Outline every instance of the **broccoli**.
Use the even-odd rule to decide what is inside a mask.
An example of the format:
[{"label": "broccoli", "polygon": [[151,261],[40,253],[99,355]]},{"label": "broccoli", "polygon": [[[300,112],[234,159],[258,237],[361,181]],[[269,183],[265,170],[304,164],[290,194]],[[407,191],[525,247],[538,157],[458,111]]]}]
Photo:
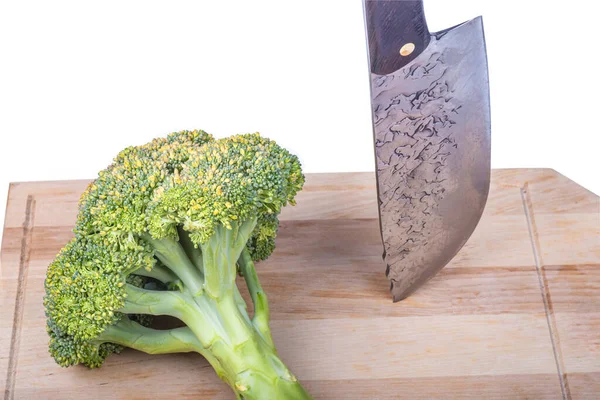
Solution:
[{"label": "broccoli", "polygon": [[[48,268],[45,283],[45,306],[50,353],[59,365],[67,367],[77,364],[98,368],[109,355],[128,347],[151,354],[193,352],[203,355],[221,379],[231,386],[238,399],[310,399],[309,395],[279,358],[270,332],[268,302],[257,277],[254,262],[266,259],[274,249],[280,211],[283,206],[294,203],[294,196],[303,187],[304,179],[298,158],[272,141],[257,134],[238,135],[217,140],[203,131],[182,131],[140,146],[130,147],[120,152],[109,167],[100,172],[81,197],[73,239],[63,248]],[[163,330],[152,328],[152,316],[170,316],[180,320],[184,326]],[[237,274],[244,278],[254,307],[252,318],[236,284]]]}]

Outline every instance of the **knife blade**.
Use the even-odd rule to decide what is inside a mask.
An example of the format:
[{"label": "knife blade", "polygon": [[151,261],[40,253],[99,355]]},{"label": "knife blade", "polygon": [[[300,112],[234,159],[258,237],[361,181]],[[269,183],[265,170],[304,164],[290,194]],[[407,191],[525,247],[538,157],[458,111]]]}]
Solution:
[{"label": "knife blade", "polygon": [[489,192],[491,147],[488,69],[482,17],[478,17],[440,32],[429,33],[422,0],[416,1],[363,0],[370,72],[370,83],[380,225],[387,276],[391,282],[391,293],[395,302],[407,297],[441,270],[457,253],[472,234],[483,212]]}]

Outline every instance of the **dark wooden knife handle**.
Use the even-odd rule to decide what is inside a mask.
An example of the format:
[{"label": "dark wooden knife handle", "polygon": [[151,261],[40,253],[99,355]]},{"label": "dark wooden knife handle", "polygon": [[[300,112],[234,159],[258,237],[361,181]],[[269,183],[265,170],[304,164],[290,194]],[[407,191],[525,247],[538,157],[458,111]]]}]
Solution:
[{"label": "dark wooden knife handle", "polygon": [[364,0],[365,14],[371,73],[383,75],[393,72],[408,64],[424,51],[430,41],[431,36],[427,27],[422,0]]}]

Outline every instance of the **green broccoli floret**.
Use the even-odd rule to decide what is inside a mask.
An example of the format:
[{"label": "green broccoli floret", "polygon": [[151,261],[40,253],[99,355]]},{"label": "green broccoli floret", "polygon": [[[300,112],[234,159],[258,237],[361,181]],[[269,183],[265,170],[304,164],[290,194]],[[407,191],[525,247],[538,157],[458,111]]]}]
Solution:
[{"label": "green broccoli floret", "polygon": [[[127,347],[150,353],[198,352],[206,358],[221,378],[232,387],[238,399],[306,399],[310,397],[278,357],[270,332],[268,303],[254,268],[254,261],[267,259],[274,249],[280,209],[293,201],[305,181],[298,159],[272,141],[257,134],[240,135],[217,140],[203,131],[183,131],[121,152],[87,189],[81,198],[73,239],[61,251],[49,267],[46,275],[44,304],[46,311],[50,353],[61,366],[80,364],[98,368],[108,356]],[[164,330],[152,329],[152,316],[170,316],[179,319],[185,326]],[[250,317],[236,283],[237,274],[243,277],[254,305],[254,315]]]}]

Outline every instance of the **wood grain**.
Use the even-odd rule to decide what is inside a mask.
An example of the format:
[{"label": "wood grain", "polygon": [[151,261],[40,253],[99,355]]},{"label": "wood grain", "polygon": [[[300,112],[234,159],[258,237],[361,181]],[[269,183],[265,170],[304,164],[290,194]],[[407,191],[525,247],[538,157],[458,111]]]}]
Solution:
[{"label": "wood grain", "polygon": [[[407,300],[392,305],[381,259],[374,177],[371,173],[328,174],[308,175],[306,189],[299,195],[298,206],[284,211],[275,254],[259,266],[259,275],[271,303],[273,336],[284,360],[317,399],[451,399],[478,398],[595,399],[600,391],[600,285],[599,198],[551,170],[494,170],[488,204],[481,221],[468,243],[444,270]],[[8,201],[0,268],[0,391],[6,399],[63,399],[94,398],[141,399],[171,396],[183,398],[231,399],[229,389],[217,378],[203,358],[194,354],[151,356],[131,350],[109,358],[103,368],[94,371],[81,367],[62,369],[48,356],[42,303],[45,269],[61,247],[70,239],[78,198],[90,181],[12,183]],[[526,186],[530,202],[524,205],[521,190]],[[31,229],[25,227],[29,197]],[[559,378],[558,367],[565,373]]]},{"label": "wood grain", "polygon": [[549,316],[554,329],[552,333],[555,340],[555,352],[559,356],[563,374],[562,378],[566,396],[574,399],[585,398],[598,398],[600,389],[600,198],[560,174],[545,172],[539,174],[527,184],[531,200],[531,209],[539,254],[538,259],[539,268],[547,290],[548,303],[547,307]]}]

